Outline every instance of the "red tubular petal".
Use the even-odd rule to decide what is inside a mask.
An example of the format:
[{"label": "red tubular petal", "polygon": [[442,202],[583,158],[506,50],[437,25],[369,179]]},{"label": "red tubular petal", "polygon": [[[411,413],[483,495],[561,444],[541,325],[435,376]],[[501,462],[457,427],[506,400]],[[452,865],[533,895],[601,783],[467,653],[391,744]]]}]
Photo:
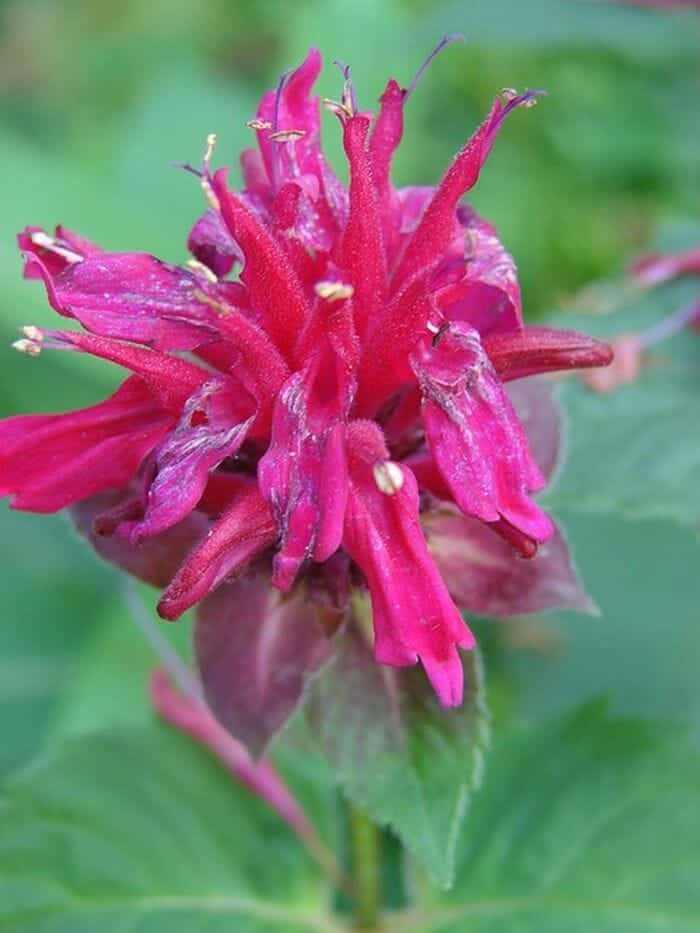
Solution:
[{"label": "red tubular petal", "polygon": [[511,105],[504,105],[501,99],[497,97],[487,118],[457,155],[437,188],[407,246],[394,278],[399,285],[420,269],[433,265],[442,255],[454,233],[455,225],[455,212],[459,199],[475,185],[481,169],[489,154],[498,131],[506,114],[512,109]]},{"label": "red tubular petal", "polygon": [[230,231],[242,248],[245,258],[245,265],[241,278],[249,288],[252,307],[262,315],[266,331],[286,358],[291,359],[294,343],[302,327],[309,309],[300,283],[283,250],[257,216],[235,195],[228,188],[226,183],[227,171],[223,169],[216,172],[212,181],[212,186],[221,206],[222,215]]},{"label": "red tubular petal", "polygon": [[139,378],[131,377],[109,399],[94,406],[66,414],[17,416],[0,422],[0,496],[13,495],[12,507],[35,512],[53,512],[104,490],[128,485],[143,460],[159,442],[172,423],[172,417],[157,404],[149,390]]},{"label": "red tubular petal", "polygon": [[48,345],[65,346],[113,362],[130,370],[142,378],[160,404],[174,414],[179,415],[187,399],[208,380],[210,374],[204,369],[183,359],[152,350],[89,334],[65,331],[61,332],[47,332],[49,339]]},{"label": "red tubular petal", "polygon": [[174,620],[220,585],[224,580],[239,571],[255,556],[274,542],[277,536],[276,526],[268,506],[254,483],[250,483],[232,502],[199,545],[189,556],[177,573],[159,601],[158,612],[163,618]]},{"label": "red tubular petal", "polygon": [[390,79],[380,99],[380,110],[372,130],[369,146],[372,174],[379,204],[385,243],[389,255],[393,254],[394,229],[394,223],[398,213],[391,181],[391,164],[393,156],[401,141],[403,133],[403,121],[404,93],[395,80]]},{"label": "red tubular petal", "polygon": [[413,355],[412,361],[424,395],[423,414],[427,438],[434,461],[454,499],[464,513],[488,522],[496,522],[504,518],[524,534],[538,541],[545,541],[552,533],[553,527],[548,517],[529,497],[529,492],[542,488],[545,481],[530,453],[527,441],[514,410],[481,345],[477,332],[461,324],[453,324],[445,333],[437,346],[422,345]]},{"label": "red tubular petal", "polygon": [[556,371],[606,366],[613,360],[613,350],[608,344],[576,332],[542,327],[526,327],[523,331],[494,334],[484,338],[483,345],[501,381],[514,380],[536,374]]},{"label": "red tubular petal", "polygon": [[348,271],[354,291],[353,300],[356,328],[362,338],[369,322],[375,319],[384,302],[386,290],[386,260],[377,195],[373,181],[370,156],[365,145],[370,122],[365,116],[359,115],[348,120],[344,129],[344,145],[350,168],[350,212],[347,226],[344,233],[339,264]]},{"label": "red tubular petal", "polygon": [[429,273],[414,279],[405,286],[373,323],[363,350],[360,370],[356,409],[359,416],[370,417],[374,415],[389,395],[414,379],[409,360],[410,353],[418,340],[428,332],[426,326],[434,310],[428,288]]},{"label": "red tubular petal", "polygon": [[394,472],[400,470],[401,482],[388,492],[379,491],[375,475],[376,466],[387,460],[388,456],[380,430],[371,422],[353,422],[348,430],[350,488],[345,522],[344,547],[365,575],[370,590],[375,638],[375,654],[378,661],[397,666],[413,665],[420,659],[443,705],[452,707],[461,703],[463,681],[461,663],[455,647],[473,648],[474,639],[458,613],[428,552],[419,519],[417,486],[410,469],[393,463]]}]

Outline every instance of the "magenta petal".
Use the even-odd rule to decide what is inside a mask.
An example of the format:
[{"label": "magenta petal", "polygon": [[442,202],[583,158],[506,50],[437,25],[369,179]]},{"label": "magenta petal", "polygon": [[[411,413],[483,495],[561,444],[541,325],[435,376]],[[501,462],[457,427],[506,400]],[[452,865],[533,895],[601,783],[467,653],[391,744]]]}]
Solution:
[{"label": "magenta petal", "polygon": [[289,589],[303,563],[313,556],[317,560],[325,560],[340,546],[347,493],[343,416],[349,402],[348,394],[339,392],[334,380],[335,360],[326,358],[324,367],[318,360],[304,370],[291,376],[280,393],[275,409],[270,447],[259,463],[258,472],[260,487],[277,521],[281,537],[281,547],[274,560],[273,583],[283,589]]},{"label": "magenta petal", "polygon": [[[387,468],[381,435],[372,424],[355,422],[350,428],[350,490],[345,522],[344,546],[366,577],[371,597],[376,659],[382,663],[398,666],[410,666],[420,660],[443,705],[460,705],[462,692],[461,662],[455,647],[472,648],[474,640],[451,599],[427,548],[420,522],[417,485],[410,470],[394,462]],[[383,489],[378,486],[377,469]]]},{"label": "magenta petal", "polygon": [[228,507],[202,540],[198,547],[191,552],[170,583],[158,604],[158,612],[164,618],[174,620],[217,587],[228,577],[239,571],[254,557],[274,542],[277,536],[276,527],[266,502],[260,494],[254,482],[249,482]]},{"label": "magenta petal", "polygon": [[530,453],[525,435],[513,408],[482,347],[476,331],[462,324],[453,324],[442,336],[436,347],[424,343],[413,355],[413,365],[424,395],[423,417],[432,457],[455,501],[464,513],[492,523],[504,518],[527,536],[543,542],[554,532],[548,516],[529,498],[529,493],[542,488],[545,481]]},{"label": "magenta petal", "polygon": [[530,561],[517,556],[510,545],[483,523],[463,516],[456,512],[446,510],[424,514],[423,521],[430,551],[453,599],[463,610],[495,617],[507,617],[558,609],[571,609],[595,614],[596,607],[584,590],[573,565],[563,534],[557,529],[552,537],[539,547],[537,554]]},{"label": "magenta petal", "polygon": [[35,253],[26,253],[26,276],[43,278],[52,307],[62,315],[76,319],[88,330],[99,335],[138,342],[165,350],[188,350],[216,336],[216,312],[201,297],[208,295],[215,301],[219,296],[216,288],[206,278],[184,269],[168,265],[149,255],[137,253],[104,253],[69,264],[57,274],[52,274],[50,267]]},{"label": "magenta petal", "polygon": [[195,258],[213,271],[216,276],[221,277],[228,275],[236,263],[242,263],[243,259],[242,251],[230,233],[221,216],[220,212],[210,209],[201,217],[197,221],[190,232],[187,243],[188,248]]},{"label": "magenta petal", "polygon": [[129,539],[119,535],[99,534],[100,521],[104,515],[111,516],[134,500],[135,491],[128,487],[119,491],[102,493],[80,502],[71,508],[71,513],[79,533],[85,537],[101,558],[134,576],[159,588],[167,586],[180,565],[194,545],[206,535],[210,523],[205,515],[196,511],[192,512],[181,521],[157,536],[146,539],[136,547]]},{"label": "magenta petal", "polygon": [[323,632],[319,609],[305,598],[303,587],[296,589],[291,595],[283,596],[262,576],[254,576],[219,588],[200,605],[195,632],[195,652],[206,698],[216,718],[229,732],[245,744],[253,755],[260,755],[268,743],[283,726],[301,701],[307,681],[331,655],[331,644]]},{"label": "magenta petal", "polygon": [[465,274],[459,281],[437,293],[435,297],[437,305],[449,320],[466,322],[479,331],[481,335],[519,330],[522,326],[520,291],[515,263],[498,238],[495,229],[470,210],[464,208],[461,212],[464,246]]},{"label": "magenta petal", "polygon": [[204,492],[210,472],[226,458],[235,454],[241,446],[254,419],[254,413],[242,416],[240,394],[230,382],[214,378],[197,390],[186,403],[179,422],[160,446],[155,454],[157,474],[149,489],[146,510],[143,520],[133,526],[125,525],[122,530],[129,531],[134,543],[161,532],[182,520],[197,504]]},{"label": "magenta petal", "polygon": [[141,379],[132,376],[110,398],[94,406],[65,414],[18,416],[0,421],[0,496],[13,495],[12,508],[38,512],[53,512],[104,490],[128,485],[143,460],[156,446],[172,423],[172,417],[159,406]]}]

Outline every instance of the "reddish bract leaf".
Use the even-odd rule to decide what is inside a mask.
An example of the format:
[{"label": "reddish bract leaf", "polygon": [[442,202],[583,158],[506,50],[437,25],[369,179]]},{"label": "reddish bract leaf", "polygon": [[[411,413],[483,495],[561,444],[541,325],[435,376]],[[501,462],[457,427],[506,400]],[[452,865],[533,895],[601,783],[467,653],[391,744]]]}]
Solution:
[{"label": "reddish bract leaf", "polygon": [[139,378],[131,377],[110,398],[96,405],[66,414],[17,416],[0,422],[0,496],[13,496],[12,508],[37,512],[53,512],[107,489],[122,487],[129,483],[144,458],[156,447],[173,423],[172,417],[158,404],[149,390]]},{"label": "reddish bract leaf", "polygon": [[105,535],[99,531],[104,515],[111,517],[124,506],[137,501],[137,489],[127,488],[103,493],[81,501],[71,507],[71,515],[79,533],[87,539],[101,558],[133,576],[156,587],[166,587],[180,565],[197,541],[206,533],[210,523],[206,515],[193,511],[180,522],[159,535],[145,540],[137,546],[133,545],[128,538],[114,534]]},{"label": "reddish bract leaf", "polygon": [[290,596],[284,596],[270,586],[269,578],[255,575],[221,587],[205,599],[199,608],[195,632],[195,653],[207,701],[218,721],[255,756],[259,756],[276,733],[283,727],[302,699],[307,681],[330,656],[332,648],[323,631],[319,608],[305,599],[303,587],[298,589]]},{"label": "reddish bract leaf", "polygon": [[538,548],[536,556],[528,559],[514,557],[513,550],[507,541],[493,533],[489,527],[473,519],[466,518],[455,511],[441,510],[424,515],[423,522],[429,549],[452,597],[462,610],[494,617],[507,617],[558,609],[571,609],[595,614],[596,607],[584,590],[573,566],[563,534],[557,529],[552,537]]}]

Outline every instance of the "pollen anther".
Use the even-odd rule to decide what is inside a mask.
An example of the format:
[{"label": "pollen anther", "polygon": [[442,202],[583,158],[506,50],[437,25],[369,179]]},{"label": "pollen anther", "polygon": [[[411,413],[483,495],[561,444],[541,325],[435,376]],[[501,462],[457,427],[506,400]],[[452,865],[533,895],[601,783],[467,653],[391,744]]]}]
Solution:
[{"label": "pollen anther", "polygon": [[402,488],[404,481],[404,475],[399,465],[395,461],[378,461],[373,468],[374,479],[378,489],[385,495],[394,495]]},{"label": "pollen anther", "polygon": [[353,287],[349,284],[336,281],[318,281],[314,287],[315,291],[318,296],[328,301],[335,301],[349,298],[353,295],[354,291]]},{"label": "pollen anther", "polygon": [[12,343],[12,347],[17,351],[33,357],[39,356],[41,352],[41,346],[39,343],[29,339],[21,339]]}]

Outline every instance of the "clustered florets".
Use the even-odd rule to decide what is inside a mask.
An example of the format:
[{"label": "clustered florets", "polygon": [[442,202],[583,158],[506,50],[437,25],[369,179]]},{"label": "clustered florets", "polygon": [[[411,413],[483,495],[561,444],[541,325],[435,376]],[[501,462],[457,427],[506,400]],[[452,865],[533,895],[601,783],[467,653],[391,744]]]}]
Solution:
[{"label": "clustered florets", "polygon": [[390,162],[402,136],[406,92],[392,79],[383,92],[377,117],[358,110],[347,69],[342,102],[329,105],[339,119],[349,168],[348,190],[338,181],[320,150],[319,101],[310,95],[322,61],[312,49],[303,64],[263,97],[252,125],[259,146],[242,154],[243,192],[229,190],[226,170],[210,171],[213,140],[198,176],[210,206],[189,234],[190,263],[174,267],[145,254],[107,252],[59,226],[54,236],[29,227],[19,236],[27,277],[43,279],[53,309],[81,324],[85,331],[27,330],[18,347],[33,355],[48,347],[89,353],[123,366],[132,373],[112,397],[90,408],[63,415],[18,416],[0,423],[0,494],[13,496],[13,507],[46,513],[72,505],[80,526],[103,555],[164,589],[159,612],[170,620],[201,602],[197,645],[206,691],[225,721],[225,669],[207,678],[239,613],[288,626],[312,669],[328,655],[321,643],[347,613],[352,590],[369,588],[376,659],[390,665],[422,664],[444,706],[462,702],[462,670],[457,648],[471,648],[474,640],[457,607],[504,615],[562,604],[584,606],[560,536],[531,495],[543,487],[556,459],[556,425],[549,388],[534,380],[507,392],[503,383],[552,370],[608,363],[608,347],[578,334],[524,326],[515,266],[493,229],[459,199],[474,185],[506,115],[537,96],[505,91],[436,187],[393,187]]}]

